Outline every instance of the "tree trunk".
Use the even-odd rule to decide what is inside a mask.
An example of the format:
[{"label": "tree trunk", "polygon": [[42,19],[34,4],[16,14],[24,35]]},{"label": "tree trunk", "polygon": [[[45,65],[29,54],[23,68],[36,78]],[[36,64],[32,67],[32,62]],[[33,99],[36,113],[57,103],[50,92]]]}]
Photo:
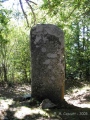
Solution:
[{"label": "tree trunk", "polygon": [[25,68],[24,67],[24,72],[23,70],[24,76],[24,80],[27,81],[28,81],[27,72]]},{"label": "tree trunk", "polygon": [[4,81],[8,82],[7,81],[7,68],[4,62],[3,66],[3,70],[4,76]]}]

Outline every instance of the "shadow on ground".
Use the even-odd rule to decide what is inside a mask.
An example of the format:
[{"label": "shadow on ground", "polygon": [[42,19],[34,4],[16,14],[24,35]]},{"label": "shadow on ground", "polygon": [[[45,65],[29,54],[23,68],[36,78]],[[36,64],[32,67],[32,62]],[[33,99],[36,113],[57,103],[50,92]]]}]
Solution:
[{"label": "shadow on ground", "polygon": [[[88,87],[84,86],[83,90],[82,87],[79,88],[75,86],[75,89],[70,89],[72,90],[68,91],[69,89],[68,87],[65,97],[65,101],[68,101],[66,102],[65,102],[64,106],[59,106],[59,108],[50,109],[42,110],[39,105],[41,104],[37,101],[31,100],[27,100],[23,101],[22,98],[23,95],[31,92],[31,86],[29,85],[15,85],[11,87],[10,87],[6,85],[4,86],[0,86],[0,120],[90,120],[90,86]],[[84,105],[87,103],[88,108]],[[82,85],[83,87],[83,84]],[[81,92],[82,91],[84,92]],[[72,104],[74,105],[71,105]],[[82,106],[79,106],[80,105]],[[75,107],[76,106],[78,107]]]}]

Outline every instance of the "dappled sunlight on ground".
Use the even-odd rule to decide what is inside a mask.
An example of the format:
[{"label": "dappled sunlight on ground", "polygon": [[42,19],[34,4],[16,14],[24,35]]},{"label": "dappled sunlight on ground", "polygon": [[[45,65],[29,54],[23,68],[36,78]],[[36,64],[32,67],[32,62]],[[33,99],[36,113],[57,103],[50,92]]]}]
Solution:
[{"label": "dappled sunlight on ground", "polygon": [[90,108],[90,86],[88,85],[89,86],[85,86],[81,88],[71,89],[73,90],[69,92],[68,90],[68,94],[65,95],[65,99],[67,102],[79,107],[84,108]]},{"label": "dappled sunlight on ground", "polygon": [[31,105],[32,103],[30,105],[30,100],[23,101],[23,99],[22,98],[27,95],[31,92],[31,86],[29,85],[17,85],[19,86],[9,87],[0,87],[0,120],[6,119],[9,120],[17,120],[21,119],[20,120],[24,119],[27,120],[36,119],[37,117],[37,120],[40,116],[40,119],[44,117],[47,118],[49,117],[49,114],[45,111],[40,108],[34,104],[33,106]]},{"label": "dappled sunlight on ground", "polygon": [[32,109],[28,107],[24,106],[21,107],[17,108],[17,110],[14,115],[15,117],[19,119],[23,119],[23,118],[28,115],[32,115],[35,114],[33,115],[39,114],[43,116],[47,116],[48,118],[49,114],[48,114],[44,111],[42,109],[36,108]]},{"label": "dappled sunlight on ground", "polygon": [[[27,107],[27,104],[25,103],[29,101],[22,102],[17,101],[17,102],[12,99],[1,98],[3,99],[1,100],[0,101],[0,120],[5,120],[3,119],[10,120],[23,120],[21,119],[25,120],[23,119],[28,120],[50,120],[51,117],[52,119],[53,120],[58,120],[58,119],[55,119],[55,116],[58,117],[59,119],[60,120],[62,120],[60,116],[58,115],[59,116],[55,115],[58,114],[56,112],[52,113],[51,114],[47,112],[48,110],[49,109],[45,110],[41,109],[41,108],[36,106],[36,104],[34,107],[30,107],[29,103]],[[24,107],[22,104],[23,102],[25,105]]]},{"label": "dappled sunlight on ground", "polygon": [[[0,120],[7,119],[5,120],[72,120],[72,118],[70,118],[72,114],[72,113],[76,113],[74,114],[75,116],[73,117],[77,117],[73,120],[79,120],[77,119],[78,117],[76,114],[77,114],[76,112],[69,109],[66,110],[62,109],[43,110],[40,107],[40,102],[39,104],[36,100],[36,103],[31,101],[32,100],[27,100],[23,101],[22,97],[26,97],[31,91],[31,86],[29,85],[15,85],[17,86],[7,87],[1,86],[0,89]],[[85,87],[73,89],[67,92],[65,96],[65,100],[69,103],[82,108],[90,108],[90,86],[88,86],[86,85]],[[86,111],[86,113],[84,109],[85,114],[89,114],[88,112],[89,110]],[[67,113],[70,113],[70,116],[68,116],[67,117]],[[87,116],[84,117],[82,116],[79,116],[84,118]],[[80,113],[79,111],[78,114]],[[66,119],[61,119],[64,118]],[[86,119],[85,119],[84,120],[88,120]],[[81,113],[83,113],[82,111]],[[66,118],[68,117],[68,119]],[[80,120],[82,119],[83,120],[82,118]]]},{"label": "dappled sunlight on ground", "polygon": [[6,120],[7,118],[6,117],[7,113],[6,112],[9,108],[10,105],[14,104],[14,103],[13,99],[0,98],[0,120],[4,120],[5,119]]},{"label": "dappled sunlight on ground", "polygon": [[9,109],[9,105],[15,104],[14,103],[13,99],[5,99],[4,101],[3,97],[1,100],[0,98],[0,110],[8,110]]}]

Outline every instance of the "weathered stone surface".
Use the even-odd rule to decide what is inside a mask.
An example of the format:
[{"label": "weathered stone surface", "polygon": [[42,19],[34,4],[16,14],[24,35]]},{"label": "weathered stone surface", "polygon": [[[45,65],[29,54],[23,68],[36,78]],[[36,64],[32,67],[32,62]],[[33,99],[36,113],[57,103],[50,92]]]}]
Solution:
[{"label": "weathered stone surface", "polygon": [[39,24],[37,25],[31,29],[31,54],[32,62],[31,60],[32,68],[32,80],[31,85],[32,97],[36,98],[40,100],[46,99],[47,98],[51,100],[51,101],[55,103],[60,102],[63,100],[64,94],[64,86],[65,72],[64,67],[65,69],[64,52],[64,38],[63,31],[58,28],[57,26],[49,24]]}]

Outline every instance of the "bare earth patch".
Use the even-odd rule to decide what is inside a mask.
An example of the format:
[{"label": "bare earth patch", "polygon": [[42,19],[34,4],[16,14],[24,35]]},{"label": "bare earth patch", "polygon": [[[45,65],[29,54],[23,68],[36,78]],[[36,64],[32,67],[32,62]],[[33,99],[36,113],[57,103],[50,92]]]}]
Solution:
[{"label": "bare earth patch", "polygon": [[69,103],[82,108],[90,108],[90,86],[88,85],[87,87],[87,85],[81,88],[78,88],[74,89],[70,92],[67,92],[69,93],[65,95],[65,100]]},{"label": "bare earth patch", "polygon": [[73,92],[69,92],[65,95],[65,99],[67,102],[79,107],[81,107],[81,109],[76,109],[78,110],[72,109],[57,109],[57,108],[49,110],[44,110],[39,107],[40,103],[39,103],[36,101],[31,100],[33,101],[27,100],[23,101],[22,99],[25,94],[30,94],[31,92],[31,86],[27,84],[28,85],[23,84],[25,85],[15,85],[11,87],[6,86],[8,85],[2,86],[0,86],[0,120],[90,120],[90,88],[85,86],[83,89],[75,89],[71,91]]}]

